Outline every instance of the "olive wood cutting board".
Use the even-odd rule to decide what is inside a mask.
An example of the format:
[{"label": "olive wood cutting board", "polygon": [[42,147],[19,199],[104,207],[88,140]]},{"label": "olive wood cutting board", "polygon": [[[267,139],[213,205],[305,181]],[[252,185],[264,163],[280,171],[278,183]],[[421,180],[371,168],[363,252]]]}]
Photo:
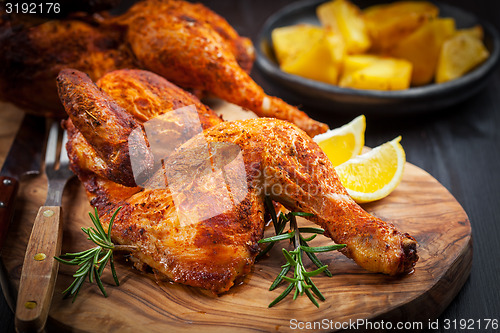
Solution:
[{"label": "olive wood cutting board", "polygon": [[[437,318],[457,294],[469,275],[472,261],[472,243],[470,222],[462,207],[440,183],[421,169],[407,162],[402,182],[390,196],[377,202],[363,205],[366,210],[385,221],[390,221],[402,231],[410,233],[419,242],[418,251],[420,258],[413,273],[402,277],[393,277],[367,272],[338,252],[317,254],[328,265],[334,277],[317,276],[312,279],[327,299],[317,309],[305,295],[292,302],[291,295],[272,308],[266,306],[285,289],[284,285],[271,292],[267,290],[284,262],[280,247],[287,246],[286,240],[276,246],[268,257],[257,262],[252,271],[242,282],[223,295],[216,296],[199,289],[157,280],[153,274],[136,271],[125,256],[117,256],[117,271],[121,286],[115,287],[108,268],[102,278],[109,297],[104,299],[96,285],[85,284],[75,302],[62,298],[62,291],[71,283],[74,267],[61,265],[49,316],[48,326],[80,332],[139,332],[143,331],[154,332],[214,332],[291,331],[290,322],[327,322],[335,330],[335,324],[363,319],[399,321],[422,321],[425,329],[429,319]],[[37,210],[45,201],[46,187],[45,175],[26,179],[21,183],[15,216],[2,256],[14,286],[18,286],[26,245]],[[92,209],[78,180],[74,177],[66,189],[63,202],[63,252],[77,252],[93,246],[79,228],[92,225],[87,213]],[[242,110],[226,104],[219,104],[217,108],[223,112],[227,120],[242,117]],[[311,246],[331,244],[329,239],[321,236],[311,242]],[[308,225],[307,220],[300,220],[298,225]]]}]

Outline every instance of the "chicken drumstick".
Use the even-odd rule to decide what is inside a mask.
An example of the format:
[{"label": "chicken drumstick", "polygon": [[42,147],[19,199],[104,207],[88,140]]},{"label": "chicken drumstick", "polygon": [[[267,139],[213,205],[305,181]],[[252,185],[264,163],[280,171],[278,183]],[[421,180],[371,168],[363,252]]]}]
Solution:
[{"label": "chicken drumstick", "polygon": [[[417,260],[416,243],[412,237],[397,230],[393,225],[370,215],[353,201],[339,182],[331,162],[309,136],[294,125],[284,121],[264,118],[229,122],[214,121],[174,150],[164,161],[163,168],[158,169],[152,178],[161,184],[164,179],[166,187],[126,187],[97,174],[80,156],[105,156],[110,148],[105,141],[94,137],[106,138],[107,127],[112,123],[119,128],[122,122],[113,120],[117,117],[135,121],[134,128],[140,129],[147,124],[133,116],[141,105],[140,99],[126,109],[117,101],[111,101],[111,95],[118,99],[125,95],[112,90],[130,91],[135,86],[162,104],[161,97],[143,82],[160,82],[165,80],[145,71],[120,71],[112,73],[115,83],[109,91],[97,94],[89,78],[78,71],[66,69],[58,77],[59,93],[71,119],[65,124],[70,131],[68,150],[73,168],[84,185],[92,202],[103,216],[102,220],[105,225],[118,205],[124,207],[118,215],[112,235],[116,242],[138,246],[133,256],[174,281],[211,290],[218,293],[228,290],[236,279],[248,273],[258,252],[257,242],[264,234],[264,197],[268,195],[289,209],[307,212],[315,215],[311,220],[320,225],[335,242],[348,244],[343,253],[368,270],[393,275],[411,271]],[[184,95],[181,103],[186,105],[199,103],[194,96]],[[123,165],[104,164],[108,167],[117,169],[109,172],[118,176]],[[207,109],[201,109],[200,114],[215,119]],[[85,112],[90,107],[97,121]],[[162,97],[173,98],[174,94],[165,93]],[[119,79],[128,76],[121,86]],[[124,145],[113,149],[124,150]],[[106,105],[114,105],[112,110]],[[177,130],[184,131],[181,125]]]}]

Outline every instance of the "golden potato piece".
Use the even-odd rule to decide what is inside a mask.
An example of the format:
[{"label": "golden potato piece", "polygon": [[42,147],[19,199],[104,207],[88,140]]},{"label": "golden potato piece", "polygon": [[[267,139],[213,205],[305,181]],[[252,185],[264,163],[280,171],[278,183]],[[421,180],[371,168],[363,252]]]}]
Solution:
[{"label": "golden potato piece", "polygon": [[332,60],[335,65],[340,68],[343,62],[346,55],[346,47],[345,42],[342,36],[333,32],[329,30],[325,30],[325,34],[326,42],[328,45],[331,54]]},{"label": "golden potato piece", "polygon": [[302,53],[324,37],[324,32],[322,28],[317,26],[312,25],[300,24],[301,25],[296,25],[277,28],[272,31],[272,41],[276,57],[280,64],[293,61]]},{"label": "golden potato piece", "polygon": [[281,68],[285,72],[303,77],[332,84],[336,84],[338,80],[339,70],[332,62],[330,52],[326,44],[318,41],[312,48],[305,52],[295,60],[291,62],[284,63]]},{"label": "golden potato piece", "polygon": [[482,41],[473,34],[465,33],[458,33],[446,41],[445,41],[441,50],[436,73],[436,82],[440,83],[455,79],[465,74],[483,62],[489,57],[489,53]]},{"label": "golden potato piece", "polygon": [[[400,90],[409,88],[412,71],[412,64],[408,61],[400,59],[378,57],[378,59],[364,59],[368,61],[372,60],[376,60],[361,69],[352,72],[346,75],[345,72],[339,84],[341,87],[345,87],[359,89],[382,90]],[[346,63],[349,61],[347,56]],[[357,64],[361,64],[360,60]]]},{"label": "golden potato piece", "polygon": [[338,80],[341,59],[333,59],[334,54],[331,49],[331,43],[335,43],[335,38],[329,38],[328,34],[321,29],[322,33],[321,38],[317,39],[312,39],[305,41],[301,46],[301,50],[292,57],[288,57],[280,66],[282,70],[288,73],[315,80],[332,84],[336,84]]},{"label": "golden potato piece", "polygon": [[372,40],[372,51],[377,52],[382,52],[389,49],[431,19],[436,18],[439,13],[439,9],[434,4],[424,1],[401,1],[388,4],[377,5],[366,8],[363,12],[368,33]]},{"label": "golden potato piece", "polygon": [[361,12],[359,8],[347,0],[335,0],[333,1],[327,2],[317,7],[316,13],[323,27],[330,29],[333,33],[341,35],[344,40],[347,54],[351,54],[362,53],[368,49],[371,44]]},{"label": "golden potato piece", "polygon": [[399,43],[392,49],[391,54],[393,57],[406,59],[412,63],[413,67],[413,73],[411,83],[414,85],[422,85],[430,83],[434,77],[442,45],[447,39],[455,33],[455,23],[453,19],[449,18],[443,18],[429,21]]},{"label": "golden potato piece", "polygon": [[362,54],[359,55],[347,55],[344,59],[342,76],[344,77],[348,76],[357,71],[367,67],[383,59],[379,56],[376,55]]},{"label": "golden potato piece", "polygon": [[483,40],[484,36],[484,32],[482,27],[481,25],[477,25],[470,28],[461,29],[456,32],[457,35],[462,34],[463,34],[471,36],[480,40]]}]

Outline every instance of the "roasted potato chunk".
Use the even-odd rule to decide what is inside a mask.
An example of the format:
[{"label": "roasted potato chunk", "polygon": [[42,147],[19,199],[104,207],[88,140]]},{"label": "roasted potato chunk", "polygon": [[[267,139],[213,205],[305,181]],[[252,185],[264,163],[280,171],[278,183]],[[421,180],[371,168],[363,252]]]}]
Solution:
[{"label": "roasted potato chunk", "polygon": [[331,55],[332,61],[340,70],[346,54],[346,47],[345,42],[341,35],[333,32],[329,30],[325,30],[325,34],[326,42],[328,45]]},{"label": "roasted potato chunk", "polygon": [[439,13],[439,9],[433,3],[422,1],[401,1],[388,4],[377,5],[369,7],[363,11],[365,21],[368,33],[372,41],[372,51],[381,52],[388,50],[428,21],[437,17]]},{"label": "roasted potato chunk", "polygon": [[342,40],[337,38],[330,32],[327,33],[323,28],[310,25],[298,25],[287,27],[275,29],[272,33],[273,43],[276,55],[280,64],[281,69],[288,73],[301,76],[307,78],[332,84],[336,84],[338,80],[340,66],[343,56],[341,49],[343,48]]},{"label": "roasted potato chunk", "polygon": [[354,72],[355,72],[371,65],[380,60],[381,58],[380,56],[364,54],[358,55],[347,55],[344,59],[342,76],[348,76]]},{"label": "roasted potato chunk", "polygon": [[455,33],[455,23],[453,19],[447,18],[430,20],[410,35],[397,44],[390,53],[393,57],[405,59],[411,62],[413,66],[413,73],[411,83],[416,86],[430,83],[434,77],[442,45],[447,39]]},{"label": "roasted potato chunk", "polygon": [[477,39],[482,40],[484,39],[484,32],[482,26],[478,25],[476,25],[470,28],[461,29],[456,32],[456,35],[460,35],[463,34],[468,35]]},{"label": "roasted potato chunk", "polygon": [[446,41],[444,43],[441,50],[436,73],[436,83],[440,83],[455,79],[462,76],[483,62],[489,57],[489,53],[481,39],[477,38],[477,33],[473,32],[471,35],[470,30],[460,33],[458,33]]},{"label": "roasted potato chunk", "polygon": [[277,28],[272,31],[272,41],[276,57],[279,63],[282,64],[293,61],[312,45],[313,45],[324,37],[324,32],[322,28],[317,26],[311,25],[302,24],[298,25]]},{"label": "roasted potato chunk", "polygon": [[400,90],[409,88],[411,79],[412,69],[412,64],[408,61],[400,59],[372,56],[347,56],[345,62],[344,73],[339,83],[341,87],[361,89],[382,90]]},{"label": "roasted potato chunk", "polygon": [[335,34],[340,34],[344,40],[346,51],[349,54],[361,53],[367,50],[370,46],[371,42],[366,29],[365,23],[359,8],[347,0],[335,0],[323,4],[318,7],[316,12],[322,26],[330,30]]}]

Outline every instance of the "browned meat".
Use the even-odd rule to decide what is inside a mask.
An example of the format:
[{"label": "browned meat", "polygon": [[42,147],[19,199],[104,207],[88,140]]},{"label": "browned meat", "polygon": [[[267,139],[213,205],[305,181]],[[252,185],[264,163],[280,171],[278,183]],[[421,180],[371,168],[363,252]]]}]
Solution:
[{"label": "browned meat", "polygon": [[[61,100],[68,113],[72,122],[80,131],[75,131],[75,146],[72,150],[75,155],[80,156],[81,162],[86,164],[89,169],[101,176],[127,186],[136,186],[131,166],[129,152],[129,137],[132,131],[140,126],[142,122],[184,106],[195,105],[202,128],[212,127],[222,121],[213,111],[199,101],[196,97],[181,89],[160,77],[149,72],[137,70],[122,70],[109,73],[101,78],[96,86],[87,75],[79,71],[68,69],[61,71],[57,81]],[[189,137],[197,134],[186,132],[197,128],[185,126],[186,119],[170,119],[173,121],[165,122],[159,130],[163,132],[167,132],[172,142],[177,133]],[[153,167],[151,156],[147,154],[147,148],[136,147],[133,151],[146,152],[142,157],[132,156],[137,160],[142,160],[144,164],[143,168],[149,169]],[[88,150],[82,146],[76,150],[76,144],[81,145],[90,144],[94,149],[92,154],[88,154]]]},{"label": "browned meat", "polygon": [[110,33],[104,33],[97,28],[83,22],[75,21],[59,21],[55,20],[24,28],[25,23],[6,21],[0,26],[0,88],[0,99],[12,102],[31,112],[51,116],[63,114],[64,110],[58,98],[55,80],[60,70],[67,67],[77,68],[86,73],[95,81],[106,73],[113,70],[124,68],[136,68],[127,48],[118,42],[117,36]]},{"label": "browned meat", "polygon": [[212,110],[202,103],[196,97],[159,76],[147,71],[139,70],[119,70],[107,74],[97,81],[96,85],[137,120],[144,122],[158,116],[179,108],[190,105],[195,105],[203,128],[208,128],[214,126],[222,121]]},{"label": "browned meat", "polygon": [[261,87],[254,82],[249,75],[254,58],[254,49],[249,38],[240,37],[227,21],[202,5],[173,0],[150,0],[138,2],[124,14],[114,18],[106,15],[92,17],[81,15],[81,19],[92,24],[71,20],[52,21],[28,27],[10,22],[0,22],[0,61],[3,65],[0,69],[0,98],[17,104],[34,112],[52,115],[60,113],[60,104],[56,102],[55,78],[62,67],[75,68],[87,73],[95,81],[109,71],[126,68],[144,68],[161,75],[179,86],[197,91],[204,91],[253,111],[260,116],[287,120],[294,123],[312,136],[327,130],[327,126],[311,119],[305,113],[277,98],[266,95]]},{"label": "browned meat", "polygon": [[192,4],[182,1],[152,0],[137,3],[125,14],[109,21],[126,29],[126,38],[141,67],[150,70],[183,87],[207,91],[223,99],[251,110],[259,116],[290,120],[312,136],[328,130],[327,126],[310,119],[305,113],[275,97],[268,96],[239,65],[249,63],[249,52],[253,56],[253,48],[247,39],[237,38],[233,29],[219,16],[199,4]]},{"label": "browned meat", "polygon": [[[140,96],[132,92],[134,77],[149,82],[152,86],[139,86],[138,91],[148,97],[151,105],[159,105],[165,101],[156,100],[154,85],[158,84],[168,89],[169,84],[155,74],[138,71],[125,71],[110,74],[105,80],[120,80],[128,75],[132,75],[124,86],[126,94],[118,93],[120,82],[111,85],[118,91],[108,94],[98,94],[85,77],[69,69],[61,73],[59,80],[71,120],[66,124],[70,134],[68,149],[73,168],[84,185],[91,200],[103,216],[103,224],[107,225],[111,214],[119,205],[124,207],[119,213],[112,235],[116,242],[138,246],[133,255],[141,261],[176,282],[208,289],[218,293],[228,290],[236,280],[249,272],[258,252],[257,241],[263,236],[264,220],[264,196],[268,194],[287,208],[316,214],[311,220],[323,227],[334,241],[348,244],[344,253],[368,270],[394,275],[410,271],[417,261],[416,242],[410,235],[399,232],[394,226],[368,214],[352,200],[340,183],[330,161],[308,135],[289,122],[264,118],[230,122],[222,122],[206,108],[200,108],[200,117],[212,118],[214,123],[179,146],[165,159],[164,168],[158,169],[146,187],[124,187],[105,178],[105,173],[95,172],[100,168],[116,168],[111,174],[119,175],[120,167],[105,164],[93,166],[94,156],[102,154],[105,143],[91,144],[97,140],[86,140],[86,133],[92,132],[99,137],[103,132],[89,121],[79,121],[86,109],[78,106],[92,104],[105,106],[91,108],[103,123],[114,120],[107,105],[124,103],[109,100],[112,94],[115,99],[126,98],[132,114],[154,116],[156,112],[134,111],[143,107],[141,98],[131,98],[123,96]],[[196,98],[192,96],[176,105],[185,106],[197,103]],[[168,126],[174,138],[182,127]],[[123,108],[116,108],[115,113],[128,112]],[[164,179],[165,187],[156,187],[149,184],[161,184]],[[174,98],[175,93],[165,93],[166,98]],[[146,124],[136,118],[137,125]],[[70,81],[74,84],[61,84]]]}]

